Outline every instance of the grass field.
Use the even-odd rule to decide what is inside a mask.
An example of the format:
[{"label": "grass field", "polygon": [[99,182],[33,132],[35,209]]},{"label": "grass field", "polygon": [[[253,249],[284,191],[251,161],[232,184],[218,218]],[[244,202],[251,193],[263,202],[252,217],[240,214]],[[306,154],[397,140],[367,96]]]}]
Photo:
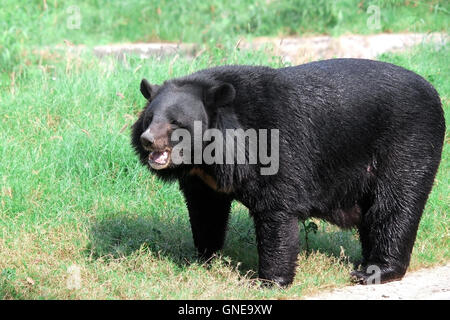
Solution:
[{"label": "grass field", "polygon": [[26,61],[25,55],[34,46],[62,44],[65,39],[75,44],[93,45],[124,41],[141,41],[162,40],[206,43],[211,46],[221,43],[235,43],[239,37],[270,36],[304,34],[325,34],[339,35],[345,33],[418,32],[445,31],[449,30],[450,12],[450,2],[446,0],[279,0],[234,0],[230,1],[212,0],[207,1],[199,0],[182,1],[160,0],[128,0],[124,1],[90,0],[77,1],[69,0],[29,0],[26,6],[15,0],[2,0],[0,15],[0,71],[13,69]]},{"label": "grass field", "polygon": [[[98,60],[93,56],[73,57],[67,56],[42,58],[41,64],[31,64],[15,82],[0,88],[0,209],[0,298],[196,298],[297,298],[322,288],[348,284],[352,261],[359,257],[360,249],[355,232],[344,232],[320,221],[318,233],[309,235],[309,252],[302,250],[297,275],[293,286],[286,290],[260,289],[254,277],[257,269],[257,257],[252,223],[245,208],[238,204],[234,206],[225,248],[221,256],[209,268],[196,262],[186,208],[176,185],[163,185],[139,165],[129,145],[129,128],[144,102],[138,90],[139,80],[145,76],[155,83],[212,65],[229,63],[279,65],[276,59],[268,59],[263,53],[257,54],[236,51],[224,52],[217,49],[204,54],[194,61],[180,60],[143,61],[131,58],[124,64],[112,59]],[[448,135],[442,163],[422,221],[411,265],[411,270],[443,263],[450,258],[448,181],[450,177]],[[404,54],[388,54],[380,58],[417,71],[433,83],[442,96],[449,126],[449,64],[449,45],[443,47],[423,46]],[[78,289],[70,289],[75,272],[81,279]]]},{"label": "grass field", "polygon": [[[386,31],[448,31],[449,1],[315,1],[311,0],[273,1],[231,1],[225,6],[222,1],[191,1],[188,6],[181,1],[116,1],[88,0],[77,3],[82,19],[80,30],[66,27],[71,1],[32,1],[21,7],[17,1],[3,0],[0,17],[0,299],[259,299],[295,299],[325,288],[347,285],[353,261],[361,257],[357,234],[317,221],[318,231],[309,235],[308,252],[303,240],[295,283],[286,290],[260,288],[256,279],[257,257],[253,224],[244,206],[234,203],[225,248],[209,267],[197,262],[186,209],[177,185],[164,185],[139,164],[129,144],[129,130],[144,102],[139,90],[139,82],[144,77],[157,83],[207,67],[222,64],[262,64],[276,67],[281,66],[280,60],[260,52],[246,52],[232,49],[226,42],[234,43],[239,36],[318,33],[341,34],[345,32],[368,33]],[[450,176],[449,128],[447,130],[443,159],[421,223],[412,259],[410,270],[446,263],[450,260],[449,180]],[[61,43],[64,39],[77,44],[88,44],[159,39],[176,41],[180,40],[207,43],[206,51],[194,60],[179,59],[141,60],[130,56],[124,64],[112,58],[99,59],[89,54],[77,56],[49,51],[34,51],[39,47]],[[447,46],[423,45],[406,52],[380,56],[381,60],[392,62],[418,72],[432,83],[441,95],[446,115],[446,125],[450,128],[450,50]],[[368,29],[366,10],[373,3],[382,9],[380,30]],[[306,235],[302,228],[301,239]]]},{"label": "grass field", "polygon": [[[213,0],[209,1],[193,0],[188,1],[152,0],[138,0],[118,1],[96,0],[73,1],[65,0],[31,0],[26,7],[14,0],[2,0],[1,25],[5,31],[4,35],[13,34],[21,41],[36,44],[54,44],[66,39],[75,43],[96,44],[114,41],[132,41],[161,40],[205,42],[219,42],[229,37],[248,35],[254,36],[288,34],[323,34],[362,33],[412,31],[422,32],[447,30],[449,26],[450,3],[444,0],[338,0],[291,0],[287,1],[271,0],[238,0],[227,1]],[[377,6],[380,10],[380,25],[377,29],[367,24],[367,19],[372,13],[369,6]],[[80,19],[79,29],[76,22],[78,15]]]}]

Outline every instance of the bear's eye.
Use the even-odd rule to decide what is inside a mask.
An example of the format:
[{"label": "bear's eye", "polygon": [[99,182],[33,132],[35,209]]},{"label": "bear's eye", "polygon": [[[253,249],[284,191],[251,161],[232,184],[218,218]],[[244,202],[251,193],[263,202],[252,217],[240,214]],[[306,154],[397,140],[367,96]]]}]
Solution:
[{"label": "bear's eye", "polygon": [[182,127],[182,124],[176,120],[171,120],[170,123],[172,127]]}]

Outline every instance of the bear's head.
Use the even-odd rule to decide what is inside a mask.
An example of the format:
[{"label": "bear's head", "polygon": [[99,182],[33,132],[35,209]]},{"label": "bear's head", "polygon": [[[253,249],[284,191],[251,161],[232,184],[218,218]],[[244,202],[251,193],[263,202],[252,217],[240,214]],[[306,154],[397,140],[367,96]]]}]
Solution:
[{"label": "bear's head", "polygon": [[172,150],[178,142],[171,138],[173,133],[179,129],[188,131],[193,138],[195,136],[194,127],[200,124],[203,131],[211,127],[218,108],[231,103],[235,97],[235,89],[231,84],[213,80],[195,79],[171,80],[160,86],[151,84],[146,79],[142,79],[140,87],[141,94],[148,100],[145,108],[132,128],[132,144],[139,155],[142,163],[157,171],[165,171],[176,170],[182,164],[175,164],[172,158]]}]

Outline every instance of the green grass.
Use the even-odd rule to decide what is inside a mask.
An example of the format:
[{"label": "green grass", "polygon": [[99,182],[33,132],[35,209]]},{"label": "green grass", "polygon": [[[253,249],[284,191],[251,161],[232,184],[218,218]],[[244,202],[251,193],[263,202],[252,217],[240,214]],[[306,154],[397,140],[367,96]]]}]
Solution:
[{"label": "green grass", "polygon": [[[18,35],[23,42],[43,45],[59,43],[64,39],[77,43],[95,44],[116,41],[129,41],[163,39],[163,40],[204,42],[214,39],[214,43],[226,36],[249,35],[264,35],[318,33],[341,33],[346,32],[369,33],[385,31],[443,31],[448,29],[449,25],[450,4],[444,0],[415,1],[393,0],[376,0],[372,1],[350,0],[331,1],[327,0],[295,0],[283,1],[275,0],[203,1],[199,0],[179,1],[130,0],[125,1],[87,0],[78,2],[59,0],[35,0],[24,6],[12,0],[3,0],[2,4],[3,8],[0,19],[7,33]],[[372,5],[378,6],[381,11],[381,25],[379,30],[372,30],[367,26],[368,8]],[[79,29],[70,28],[78,12],[71,9],[74,5],[79,9],[81,21]]]},{"label": "green grass", "polygon": [[[316,0],[236,0],[230,1],[214,0],[208,1],[198,0],[182,1],[160,0],[136,0],[118,1],[96,0],[73,1],[65,0],[31,0],[25,5],[13,0],[2,0],[2,10],[0,10],[0,71],[9,71],[19,64],[24,64],[33,46],[63,44],[65,39],[73,43],[91,45],[125,41],[143,41],[162,40],[206,43],[212,46],[218,43],[235,43],[239,37],[308,34],[327,34],[396,32],[403,31],[415,32],[448,31],[450,18],[450,2],[446,0]],[[368,8],[376,5],[380,10],[380,26],[374,29],[369,23],[374,15]]]},{"label": "green grass", "polygon": [[[177,185],[164,185],[139,165],[129,143],[129,130],[144,102],[138,90],[142,76],[156,83],[216,64],[259,64],[280,66],[278,59],[269,59],[262,53],[220,50],[216,48],[207,51],[195,60],[141,60],[131,57],[126,65],[108,57],[101,60],[89,55],[78,57],[68,55],[35,57],[15,81],[1,81],[0,94],[0,299],[59,299],[64,298],[105,299],[142,298],[148,299],[297,298],[324,288],[347,285],[353,261],[361,255],[357,234],[320,222],[318,233],[309,235],[309,252],[301,250],[295,283],[286,290],[259,288],[256,281],[257,256],[252,222],[243,206],[236,203],[233,207],[225,249],[209,268],[196,262],[187,212]],[[447,131],[443,160],[421,223],[412,259],[411,270],[446,263],[450,260],[449,205],[448,189],[450,173],[449,136]],[[441,95],[446,114],[447,128],[450,128],[449,46],[421,46],[403,54],[385,54],[380,59],[404,66],[417,72],[433,83]],[[71,290],[67,285],[73,264],[79,268],[81,276],[81,288]]]}]

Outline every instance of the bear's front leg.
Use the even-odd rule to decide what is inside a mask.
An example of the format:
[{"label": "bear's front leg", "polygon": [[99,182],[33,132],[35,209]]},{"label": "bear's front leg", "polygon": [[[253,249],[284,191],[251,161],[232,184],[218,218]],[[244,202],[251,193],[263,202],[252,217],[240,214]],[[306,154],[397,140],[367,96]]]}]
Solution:
[{"label": "bear's front leg", "polygon": [[215,252],[223,248],[228,219],[232,201],[231,197],[226,194],[217,192],[212,189],[199,178],[195,176],[189,176],[179,180],[181,190],[184,195],[188,209],[195,247],[197,248],[200,258],[204,260],[210,259]]},{"label": "bear's front leg", "polygon": [[281,286],[286,286],[292,283],[295,273],[296,263],[299,250],[299,234],[298,217],[284,212],[264,212],[252,214],[255,223],[257,243],[259,258],[259,278],[267,280],[267,284],[276,283]]}]

